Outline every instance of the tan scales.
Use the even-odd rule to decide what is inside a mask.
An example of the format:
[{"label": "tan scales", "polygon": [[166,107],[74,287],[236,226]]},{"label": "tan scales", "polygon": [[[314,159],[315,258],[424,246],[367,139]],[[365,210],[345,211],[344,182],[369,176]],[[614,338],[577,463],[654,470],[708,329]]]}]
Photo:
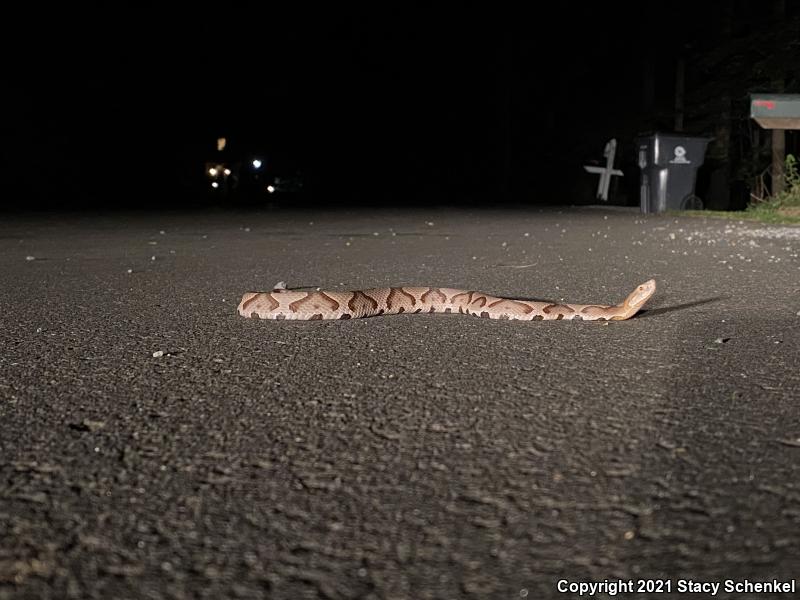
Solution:
[{"label": "tan scales", "polygon": [[617,305],[552,303],[498,297],[474,291],[435,287],[394,287],[347,291],[299,291],[276,289],[270,292],[249,292],[244,294],[238,306],[238,313],[245,317],[280,320],[320,320],[347,319],[407,313],[457,313],[492,319],[526,320],[625,320],[636,314],[656,290],[655,280],[649,280],[639,286]]}]

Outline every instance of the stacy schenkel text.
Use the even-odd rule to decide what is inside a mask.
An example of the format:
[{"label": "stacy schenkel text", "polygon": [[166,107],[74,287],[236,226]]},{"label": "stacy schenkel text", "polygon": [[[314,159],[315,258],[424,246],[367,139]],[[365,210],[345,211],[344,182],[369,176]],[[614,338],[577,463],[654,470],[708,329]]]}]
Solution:
[{"label": "stacy schenkel text", "polygon": [[794,594],[797,588],[795,579],[760,581],[727,579],[720,581],[704,581],[689,579],[641,579],[590,581],[574,581],[561,578],[556,585],[558,592],[583,597],[592,597],[598,594],[613,596],[621,594],[632,594],[645,593],[652,594],[677,592],[682,593],[696,593],[713,596],[721,592],[730,593],[749,593],[753,594],[768,593],[781,593]]}]

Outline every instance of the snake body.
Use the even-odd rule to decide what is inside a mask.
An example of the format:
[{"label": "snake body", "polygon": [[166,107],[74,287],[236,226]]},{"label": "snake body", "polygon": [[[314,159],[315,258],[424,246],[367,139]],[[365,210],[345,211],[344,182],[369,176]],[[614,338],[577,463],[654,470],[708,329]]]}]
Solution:
[{"label": "snake body", "polygon": [[438,287],[390,287],[348,291],[300,291],[277,289],[270,292],[249,292],[244,294],[237,310],[241,316],[265,319],[310,320],[347,319],[406,313],[451,313],[466,314],[484,318],[534,321],[539,320],[625,320],[636,314],[655,291],[657,285],[653,279],[638,286],[623,302],[616,305],[553,303],[497,297],[480,292]]}]

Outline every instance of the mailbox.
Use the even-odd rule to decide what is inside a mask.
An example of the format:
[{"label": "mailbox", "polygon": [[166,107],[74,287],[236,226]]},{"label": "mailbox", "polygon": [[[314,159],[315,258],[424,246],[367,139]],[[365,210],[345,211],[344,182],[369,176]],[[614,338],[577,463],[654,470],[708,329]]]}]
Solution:
[{"label": "mailbox", "polygon": [[788,94],[751,94],[751,117],[762,127],[766,129],[800,129],[800,95]]}]

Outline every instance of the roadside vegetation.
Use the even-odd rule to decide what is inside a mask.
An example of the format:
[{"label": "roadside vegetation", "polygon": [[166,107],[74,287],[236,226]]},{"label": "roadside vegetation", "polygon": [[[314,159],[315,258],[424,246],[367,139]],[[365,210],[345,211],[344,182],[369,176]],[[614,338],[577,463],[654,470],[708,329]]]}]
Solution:
[{"label": "roadside vegetation", "polygon": [[800,172],[797,158],[791,154],[786,157],[786,185],[784,191],[760,201],[752,201],[744,211],[717,211],[701,210],[679,211],[675,214],[683,215],[754,220],[765,223],[780,224],[800,224]]}]

